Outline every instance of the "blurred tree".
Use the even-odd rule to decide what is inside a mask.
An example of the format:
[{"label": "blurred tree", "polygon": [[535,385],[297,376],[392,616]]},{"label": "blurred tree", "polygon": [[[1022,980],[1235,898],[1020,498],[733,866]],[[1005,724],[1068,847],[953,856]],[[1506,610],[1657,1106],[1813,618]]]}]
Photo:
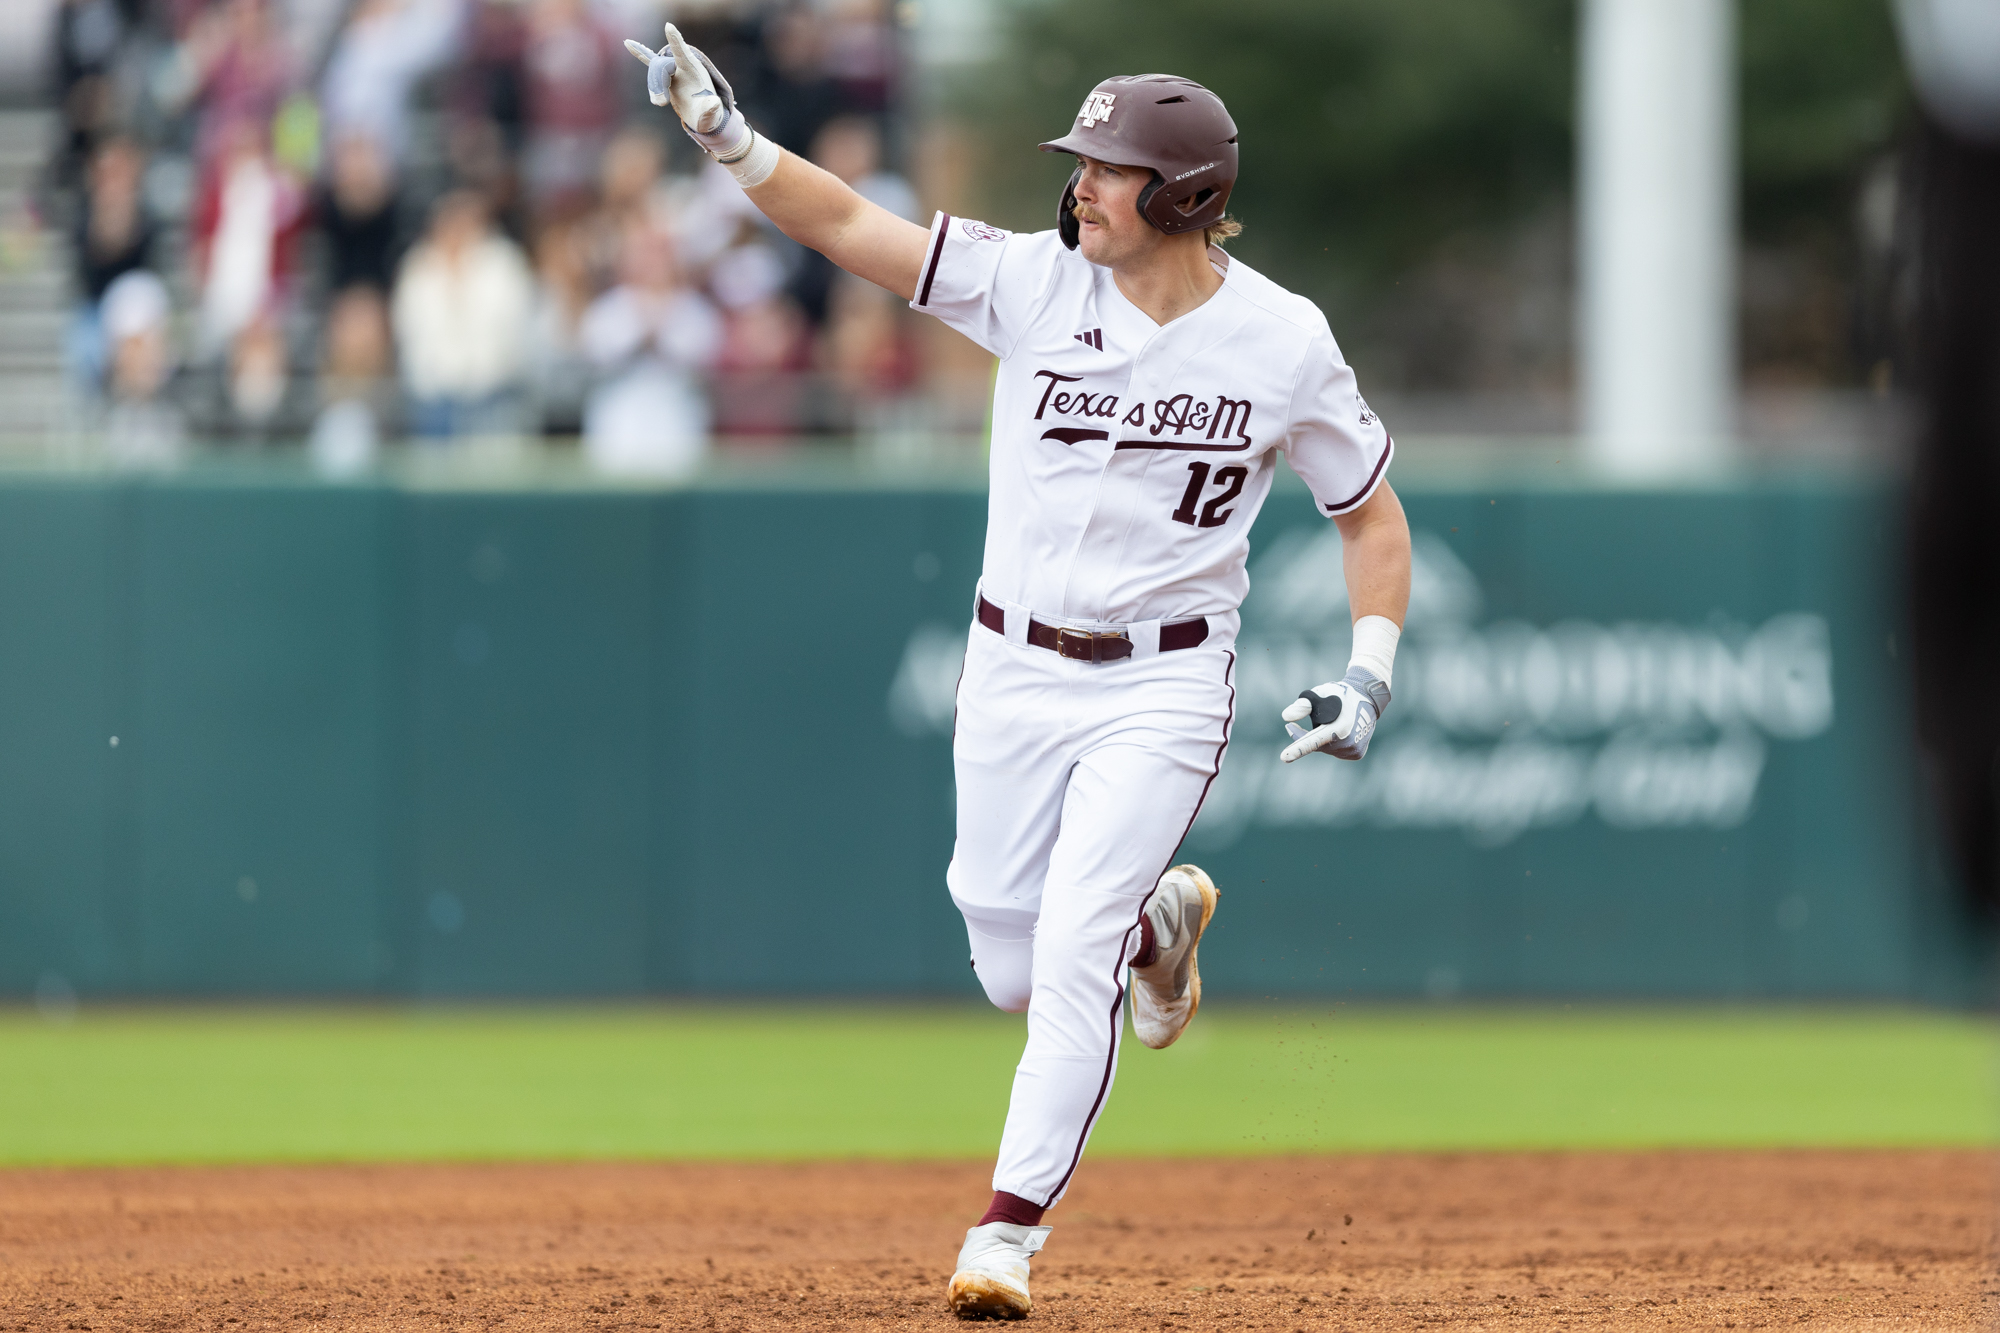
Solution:
[{"label": "blurred tree", "polygon": [[1779,240],[1799,229],[1844,224],[1860,171],[1888,147],[1905,104],[1906,84],[1887,0],[1743,0],[1741,15],[1743,217],[1745,234],[1755,241]]},{"label": "blurred tree", "polygon": [[1858,380],[1882,354],[1888,331],[1879,327],[1881,300],[1866,290],[1884,268],[1894,213],[1894,146],[1908,97],[1888,0],[1744,0],[1741,9],[1742,359],[1750,382],[1843,383]]},{"label": "blurred tree", "polygon": [[[1358,365],[1384,388],[1560,388],[1568,379],[1577,0],[1091,0],[1015,0],[1006,9],[1005,41],[984,78],[964,80],[953,94],[984,146],[979,172],[986,215],[997,224],[1033,230],[1049,226],[1069,159],[1033,153],[1032,144],[1064,132],[1088,89],[1112,72],[1168,71],[1196,78],[1223,96],[1242,131],[1243,175],[1231,205],[1248,230],[1232,248],[1253,265],[1322,304]],[[1742,0],[1744,227],[1753,250],[1746,265],[1746,356],[1754,365],[1774,359],[1820,381],[1852,376],[1852,289],[1858,263],[1854,199],[1892,139],[1903,94],[1887,0]]]}]

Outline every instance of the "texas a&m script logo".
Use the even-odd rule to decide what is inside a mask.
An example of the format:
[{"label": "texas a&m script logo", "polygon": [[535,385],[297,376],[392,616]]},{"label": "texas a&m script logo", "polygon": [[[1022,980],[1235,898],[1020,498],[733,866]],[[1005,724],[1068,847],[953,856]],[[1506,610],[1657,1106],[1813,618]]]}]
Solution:
[{"label": "texas a&m script logo", "polygon": [[1099,91],[1093,91],[1088,96],[1078,116],[1079,123],[1085,128],[1092,128],[1100,121],[1107,121],[1113,113],[1116,95]]},{"label": "texas a&m script logo", "polygon": [[[1039,369],[1034,376],[1046,380],[1032,419],[1040,422],[1050,415],[1114,420],[1133,435],[1144,432],[1143,437],[1120,439],[1116,449],[1152,448],[1204,452],[1241,452],[1254,444],[1249,427],[1253,404],[1219,395],[1212,400],[1181,392],[1151,402],[1139,401],[1120,414],[1120,396],[1058,387],[1079,382],[1083,377]],[[1108,440],[1110,431],[1061,427],[1048,429],[1041,438],[1073,444],[1081,440]]]}]

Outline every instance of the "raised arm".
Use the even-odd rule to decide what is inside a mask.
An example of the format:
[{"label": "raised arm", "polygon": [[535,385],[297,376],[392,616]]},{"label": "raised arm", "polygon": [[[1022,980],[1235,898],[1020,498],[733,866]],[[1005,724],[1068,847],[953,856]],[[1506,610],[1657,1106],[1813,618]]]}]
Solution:
[{"label": "raised arm", "polygon": [[907,301],[914,298],[929,236],[927,230],[863,198],[837,177],[788,150],[780,149],[778,163],[766,182],[745,188],[749,198],[788,237],[822,253],[845,270],[890,290]]},{"label": "raised arm", "polygon": [[864,199],[836,177],[753,132],[734,103],[732,89],[705,54],[686,44],[673,24],[667,24],[668,46],[655,53],[630,40],[626,47],[649,66],[649,94],[656,105],[670,105],[691,136],[742,184],[749,198],[787,236],[822,253],[845,270],[912,300],[929,238],[926,230]]}]

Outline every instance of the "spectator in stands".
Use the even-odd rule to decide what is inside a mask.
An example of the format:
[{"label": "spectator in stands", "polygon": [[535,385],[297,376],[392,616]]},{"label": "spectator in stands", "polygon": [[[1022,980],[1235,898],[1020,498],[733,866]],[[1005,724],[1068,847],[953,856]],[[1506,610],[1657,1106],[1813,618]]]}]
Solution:
[{"label": "spectator in stands", "polygon": [[810,159],[841,179],[862,196],[899,217],[917,221],[919,210],[915,191],[901,175],[884,169],[882,130],[876,117],[856,114],[837,117],[829,121],[811,143]]},{"label": "spectator in stands", "polygon": [[101,144],[92,156],[77,221],[75,244],[78,284],[83,300],[70,334],[70,363],[79,385],[94,393],[102,389],[110,360],[99,317],[99,306],[109,286],[125,273],[150,267],[157,228],[146,211],[143,189],[145,159],[137,145],[125,137],[114,137]]},{"label": "spectator in stands", "polygon": [[416,435],[435,440],[461,435],[512,433],[520,428],[527,331],[534,298],[532,276],[518,248],[493,228],[485,200],[469,190],[449,193],[437,203],[428,232],[403,262],[392,302],[392,320]]},{"label": "spectator in stands", "polygon": [[179,415],[164,393],[175,367],[170,340],[170,304],[166,288],[158,277],[143,269],[133,269],[110,282],[101,305],[103,326],[109,353],[110,411],[106,420],[106,447],[109,460],[120,466],[161,466],[176,462],[182,453],[182,429]]},{"label": "spectator in stands", "polygon": [[622,129],[610,140],[599,165],[599,200],[595,210],[581,217],[546,216],[535,229],[536,307],[531,331],[531,379],[543,432],[573,436],[583,431],[585,400],[598,373],[581,343],[581,325],[586,309],[598,295],[623,281],[628,240],[635,227],[665,228],[673,215],[663,175],[665,151],[659,135],[641,124]]},{"label": "spectator in stands", "polygon": [[742,436],[791,436],[803,429],[812,413],[802,374],[811,368],[811,332],[797,304],[784,293],[782,267],[767,246],[752,241],[725,252],[710,269],[710,285],[727,311],[724,343],[717,364],[717,415],[719,430]]},{"label": "spectator in stands", "polygon": [[489,122],[500,129],[502,150],[509,158],[519,154],[525,142],[527,101],[525,59],[529,33],[519,0],[472,0],[464,36],[458,45],[458,64],[452,94],[452,110],[459,119]]},{"label": "spectator in stands", "polygon": [[267,121],[239,120],[217,132],[217,158],[209,169],[195,215],[193,233],[202,292],[201,351],[204,358],[220,356],[225,363],[229,404],[239,425],[263,431],[283,401],[289,377],[289,359],[283,333],[283,306],[292,291],[297,238],[308,214],[304,185],[274,161],[269,150]]},{"label": "spectator in stands", "polygon": [[759,243],[756,238],[775,235],[742,189],[723,166],[709,161],[694,178],[678,181],[671,192],[674,203],[671,222],[681,261],[689,271],[707,271],[719,258],[741,244]]},{"label": "spectator in stands", "polygon": [[584,417],[584,449],[592,464],[609,472],[671,476],[692,472],[705,450],[710,415],[693,373],[713,363],[722,342],[722,322],[709,301],[682,281],[670,236],[662,228],[638,220],[626,232],[620,283],[593,303],[581,322],[581,343],[603,380],[590,397]]},{"label": "spectator in stands", "polygon": [[64,0],[55,15],[55,59],[56,91],[64,136],[52,172],[57,187],[67,189],[77,184],[94,142],[110,123],[114,102],[113,67],[128,26],[127,17],[115,0]]},{"label": "spectator in stands", "polygon": [[108,389],[117,401],[138,402],[155,399],[167,383],[174,367],[169,335],[170,301],[163,281],[146,270],[134,270],[109,285],[103,306],[107,341],[110,348]]},{"label": "spectator in stands", "polygon": [[831,291],[827,323],[822,340],[822,362],[854,410],[865,411],[869,404],[906,392],[915,378],[916,365],[913,348],[905,330],[902,303],[885,289],[843,273]]},{"label": "spectator in stands", "polygon": [[238,126],[246,124],[269,128],[294,80],[295,64],[292,48],[271,10],[270,0],[223,0],[196,17],[176,51],[168,81],[174,86],[169,104],[192,105],[197,115],[196,159],[205,171],[223,154]]},{"label": "spectator in stands", "polygon": [[525,58],[528,130],[523,175],[530,209],[537,217],[579,212],[589,205],[599,160],[620,116],[620,88],[632,82],[623,65],[631,62],[611,35],[595,19],[584,0],[532,0]]},{"label": "spectator in stands", "polygon": [[659,137],[640,125],[621,130],[610,142],[601,158],[597,206],[578,236],[587,247],[592,280],[600,290],[619,280],[630,234],[635,226],[667,225],[672,210],[664,186],[665,153]]},{"label": "spectator in stands", "polygon": [[532,229],[523,213],[526,202],[522,199],[519,163],[507,150],[503,127],[493,121],[480,119],[459,119],[449,122],[447,141],[448,176],[462,187],[475,191],[486,201],[490,217],[511,235],[528,234]]},{"label": "spectator in stands", "polygon": [[357,131],[333,140],[316,212],[326,243],[328,290],[336,296],[361,285],[385,294],[392,285],[399,232],[398,186],[392,163],[377,137]]},{"label": "spectator in stands", "polygon": [[119,136],[106,139],[93,154],[87,187],[79,217],[77,252],[81,285],[92,302],[101,299],[109,284],[126,271],[150,266],[156,228],[145,207],[143,184],[146,161],[142,150],[130,138]]},{"label": "spectator in stands", "polygon": [[517,219],[521,202],[520,163],[527,137],[527,60],[528,26],[521,0],[472,0],[464,35],[456,45],[457,66],[450,88],[447,145],[451,169],[459,182],[479,188],[498,217]]},{"label": "spectator in stands", "polygon": [[843,110],[839,89],[825,72],[826,34],[820,14],[808,4],[792,4],[772,12],[763,25],[763,70],[747,92],[750,113],[761,126],[767,126],[776,143],[810,144],[826,121]]},{"label": "spectator in stands", "polygon": [[233,417],[233,425],[254,443],[265,441],[284,403],[291,384],[290,357],[285,332],[276,311],[267,309],[240,331],[230,344],[227,366],[226,400]]},{"label": "spectator in stands", "polygon": [[584,223],[558,219],[544,223],[537,231],[534,248],[536,296],[530,327],[530,386],[534,394],[541,431],[545,434],[576,435],[582,431],[584,405],[593,373],[581,345],[580,323],[599,287],[593,280],[591,256]]},{"label": "spectator in stands", "polygon": [[[916,221],[919,210],[914,190],[900,175],[882,169],[882,133],[873,117],[845,114],[829,119],[810,143],[808,158],[853,188],[859,194],[897,216]],[[824,326],[828,317],[828,296],[841,271],[820,252],[801,248],[798,266],[787,288],[815,329]]]},{"label": "spectator in stands", "polygon": [[330,476],[348,475],[366,468],[375,460],[391,404],[390,372],[392,364],[388,312],[380,290],[370,285],[352,285],[337,294],[327,316],[319,385],[321,408],[310,437],[310,452],[316,468]]},{"label": "spectator in stands", "polygon": [[393,174],[399,169],[406,147],[409,103],[414,85],[453,54],[454,40],[463,27],[463,0],[359,0],[333,47],[321,84],[321,111],[324,134],[330,145],[362,138],[372,142]]},{"label": "spectator in stands", "polygon": [[824,6],[822,21],[824,34],[821,68],[839,90],[843,104],[856,111],[879,113],[889,108],[897,64],[894,33],[888,20],[888,0],[832,0]]}]

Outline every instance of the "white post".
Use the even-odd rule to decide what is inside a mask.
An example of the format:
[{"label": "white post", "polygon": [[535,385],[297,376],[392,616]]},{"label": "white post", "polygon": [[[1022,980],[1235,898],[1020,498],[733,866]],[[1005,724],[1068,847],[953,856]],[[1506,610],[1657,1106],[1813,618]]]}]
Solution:
[{"label": "white post", "polygon": [[1593,465],[1604,475],[1626,481],[1662,481],[1716,473],[1733,457],[1736,403],[1734,278],[1736,126],[1734,0],[1586,0],[1582,18],[1579,110],[1580,282],[1579,386],[1582,423]]}]

